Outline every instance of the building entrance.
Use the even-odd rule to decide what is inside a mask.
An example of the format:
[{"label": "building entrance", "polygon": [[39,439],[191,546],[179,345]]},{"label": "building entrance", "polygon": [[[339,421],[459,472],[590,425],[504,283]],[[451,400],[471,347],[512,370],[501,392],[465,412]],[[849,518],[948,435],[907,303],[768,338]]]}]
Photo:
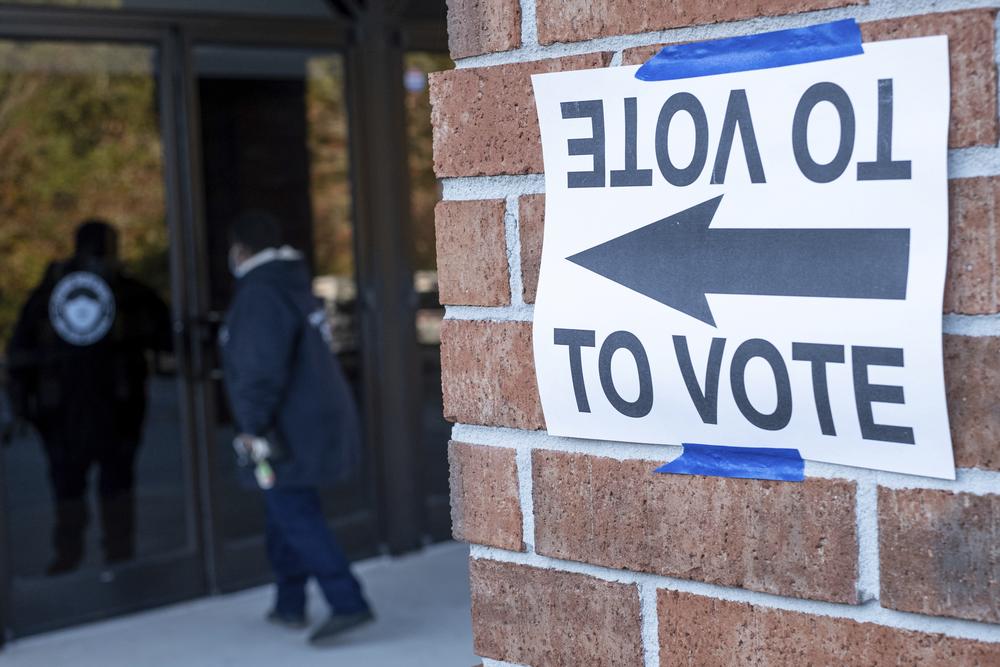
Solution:
[{"label": "building entrance", "polygon": [[[313,272],[313,292],[324,304],[333,335],[333,345],[360,405],[364,405],[366,342],[361,335],[353,231],[344,56],[332,51],[225,46],[208,44],[194,47],[201,163],[202,225],[206,306],[203,339],[214,340],[235,284],[228,265],[228,223],[244,212],[263,210],[282,222],[285,243],[303,252]],[[235,435],[224,400],[217,348],[211,344],[206,351],[208,362],[206,393],[209,422],[217,444],[207,450],[217,522],[214,528],[219,585],[224,589],[239,587],[268,576],[265,559],[263,502],[260,494],[239,485],[227,447]],[[378,543],[372,450],[369,446],[362,474],[324,492],[330,522],[350,550],[359,555],[371,553]]]},{"label": "building entrance", "polygon": [[[328,519],[353,557],[406,550],[448,535],[446,428],[440,413],[437,332],[440,320],[433,260],[433,204],[439,195],[431,170],[425,72],[449,66],[440,18],[373,22],[368,16],[309,18],[214,17],[112,10],[12,8],[0,4],[0,370],[0,545],[0,624],[6,637],[21,636],[203,594],[232,590],[268,581],[261,498],[237,484],[231,450],[233,430],[222,389],[215,337],[234,284],[227,265],[227,226],[241,212],[263,209],[282,220],[287,242],[305,254],[334,333],[334,347],[355,389],[366,427],[363,475],[324,492]],[[399,138],[368,152],[373,134]],[[350,39],[361,22],[370,43]]]}]

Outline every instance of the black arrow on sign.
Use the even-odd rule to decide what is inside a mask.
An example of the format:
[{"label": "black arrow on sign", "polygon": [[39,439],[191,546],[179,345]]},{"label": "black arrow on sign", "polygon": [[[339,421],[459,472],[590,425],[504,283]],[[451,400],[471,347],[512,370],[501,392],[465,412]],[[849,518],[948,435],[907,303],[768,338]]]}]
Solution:
[{"label": "black arrow on sign", "polygon": [[708,324],[716,326],[705,294],[718,294],[902,300],[906,298],[910,231],[906,229],[710,229],[710,224],[721,201],[721,195],[569,257],[569,261]]}]

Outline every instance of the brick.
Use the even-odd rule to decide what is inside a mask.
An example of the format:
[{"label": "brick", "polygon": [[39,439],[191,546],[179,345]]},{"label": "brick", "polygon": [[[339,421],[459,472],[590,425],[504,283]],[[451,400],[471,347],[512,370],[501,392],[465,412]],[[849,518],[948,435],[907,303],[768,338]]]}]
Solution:
[{"label": "brick", "polygon": [[939,666],[986,667],[1000,663],[1000,644],[979,641],[860,622],[849,619],[803,613],[673,591],[659,590],[657,599],[661,666],[714,667],[744,665],[833,665],[840,667],[910,667]]},{"label": "brick", "polygon": [[1000,293],[997,280],[998,270],[996,231],[998,215],[998,195],[1000,191],[1000,180],[994,176],[949,180],[949,257],[943,310],[949,313],[988,314],[1000,311]]},{"label": "brick", "polygon": [[[951,104],[949,138],[949,146],[953,148],[981,145],[995,145],[998,140],[996,69],[994,58],[994,19],[996,12],[990,8],[964,11],[930,14],[878,21],[860,24],[865,42],[944,34],[949,36],[951,72]],[[624,49],[622,61],[625,66],[644,63],[662,48],[663,44]]]},{"label": "brick", "polygon": [[510,50],[521,46],[521,14],[519,0],[447,0],[447,16],[449,47],[452,58],[456,59],[488,53]]},{"label": "brick", "polygon": [[946,335],[943,339],[944,361],[949,416],[956,465],[960,467],[1000,470],[1000,338]]},{"label": "brick", "polygon": [[951,67],[951,112],[949,136],[949,146],[954,148],[976,145],[994,145],[998,142],[996,70],[994,59],[994,26],[995,10],[985,9],[922,15],[861,24],[863,38],[866,42],[943,34],[948,35]]},{"label": "brick", "polygon": [[523,289],[523,299],[525,303],[534,303],[536,295],[541,258],[544,224],[545,196],[541,194],[520,197],[519,204],[519,228],[521,252],[521,269]]},{"label": "brick", "polygon": [[537,28],[539,42],[543,44],[579,41],[600,37],[630,34],[694,25],[717,23],[763,16],[774,16],[858,4],[867,4],[866,0],[756,0],[752,2],[707,2],[703,0],[676,0],[669,2],[623,2],[619,0],[537,0]]},{"label": "brick", "polygon": [[622,65],[625,66],[642,64],[661,50],[665,44],[661,44],[647,45],[636,47],[627,48],[623,50],[622,57]]},{"label": "brick", "polygon": [[646,461],[623,461],[579,454],[537,450],[533,451],[533,491],[536,551],[548,556],[783,595],[857,604],[857,547],[854,482],[844,480],[810,479],[801,484],[711,477],[653,474],[654,463]]},{"label": "brick", "polygon": [[434,168],[438,177],[541,173],[543,168],[539,129],[530,76],[537,73],[595,68],[608,66],[612,53],[604,52],[537,61],[478,68],[458,69],[432,74],[430,78],[432,109]]},{"label": "brick", "polygon": [[515,449],[474,445],[452,441],[448,452],[450,471],[451,511],[453,534],[457,540],[515,551],[523,551],[522,516],[519,499],[519,490]]},{"label": "brick", "polygon": [[636,586],[605,581],[584,575],[486,560],[471,560],[472,615],[475,653],[480,656],[538,667],[641,667],[643,663],[639,594]]},{"label": "brick", "polygon": [[535,377],[531,322],[493,322],[444,320],[441,331],[442,381],[445,418],[465,423],[528,429],[543,429],[544,423]]},{"label": "brick", "polygon": [[509,305],[511,297],[504,222],[505,200],[483,200],[478,201],[442,201],[435,206],[435,226],[440,300],[442,304],[489,306]]},{"label": "brick", "polygon": [[981,495],[924,489],[897,490],[880,487],[878,493],[881,606],[898,610],[996,623],[1000,622],[1000,494]]}]

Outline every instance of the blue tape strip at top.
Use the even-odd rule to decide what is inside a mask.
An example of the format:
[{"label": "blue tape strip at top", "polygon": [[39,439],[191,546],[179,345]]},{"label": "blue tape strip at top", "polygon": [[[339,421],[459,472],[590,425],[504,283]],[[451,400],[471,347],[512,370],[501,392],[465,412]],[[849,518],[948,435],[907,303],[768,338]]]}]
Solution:
[{"label": "blue tape strip at top", "polygon": [[797,449],[738,447],[729,447],[689,443],[685,443],[682,455],[676,459],[656,469],[656,473],[667,473],[753,479],[758,479],[801,482],[804,478],[804,462]]},{"label": "blue tape strip at top", "polygon": [[671,80],[792,65],[863,54],[860,29],[853,18],[813,26],[695,43],[667,46],[641,66],[635,75],[639,80],[650,81]]}]

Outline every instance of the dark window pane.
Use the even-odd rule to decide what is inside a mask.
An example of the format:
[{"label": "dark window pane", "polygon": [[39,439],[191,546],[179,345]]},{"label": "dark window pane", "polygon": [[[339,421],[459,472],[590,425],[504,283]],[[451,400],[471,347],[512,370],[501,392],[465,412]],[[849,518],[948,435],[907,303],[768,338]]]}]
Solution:
[{"label": "dark window pane", "polygon": [[[111,581],[133,565],[194,553],[193,523],[187,510],[190,494],[180,408],[180,388],[171,351],[169,244],[165,214],[155,50],[147,47],[73,43],[0,41],[0,266],[0,368],[9,409],[3,454],[3,488],[11,552],[13,624],[18,631],[49,627],[137,603],[135,591],[106,586],[103,594],[82,593],[87,582]],[[108,221],[106,226],[80,223],[93,217]]]}]

